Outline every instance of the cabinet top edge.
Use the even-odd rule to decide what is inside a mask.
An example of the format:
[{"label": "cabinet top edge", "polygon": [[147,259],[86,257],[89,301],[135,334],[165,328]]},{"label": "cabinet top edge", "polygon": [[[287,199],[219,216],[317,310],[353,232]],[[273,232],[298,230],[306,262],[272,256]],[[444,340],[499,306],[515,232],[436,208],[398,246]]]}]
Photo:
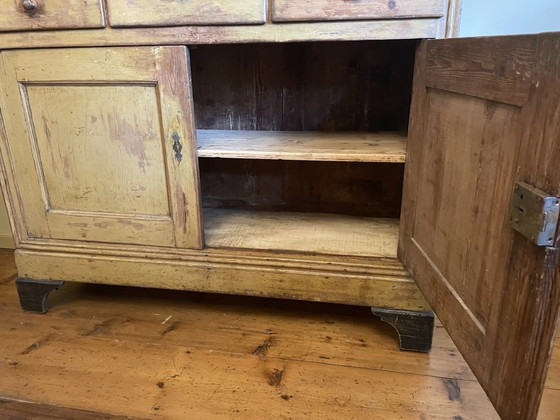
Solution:
[{"label": "cabinet top edge", "polygon": [[426,18],[424,19],[405,19],[365,21],[317,22],[235,26],[192,26],[129,28],[113,28],[66,30],[49,30],[0,33],[0,50],[13,49],[64,47],[155,45],[190,45],[213,44],[257,43],[309,42],[316,41],[346,41],[438,38],[442,36],[441,29],[443,18]]}]

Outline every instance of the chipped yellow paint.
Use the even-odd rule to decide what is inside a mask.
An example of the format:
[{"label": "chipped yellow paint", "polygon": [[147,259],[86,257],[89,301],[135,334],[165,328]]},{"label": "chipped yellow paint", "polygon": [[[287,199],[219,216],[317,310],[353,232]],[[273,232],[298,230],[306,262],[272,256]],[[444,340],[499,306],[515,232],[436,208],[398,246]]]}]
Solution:
[{"label": "chipped yellow paint", "polygon": [[[129,243],[200,248],[202,244],[200,223],[197,166],[194,144],[193,120],[188,80],[186,49],[182,47],[131,47],[125,48],[41,50],[3,52],[5,93],[0,100],[0,108],[11,110],[10,118],[4,121],[10,157],[6,162],[13,162],[14,181],[25,204],[21,221],[28,237],[85,240],[100,242]],[[174,159],[170,127],[184,138],[184,161],[179,165]]]},{"label": "chipped yellow paint", "polygon": [[8,0],[0,0],[0,32],[28,30],[55,29],[86,28],[99,28],[105,26],[102,7],[102,0],[34,0],[35,7],[30,7],[29,10],[24,9],[22,1]]}]

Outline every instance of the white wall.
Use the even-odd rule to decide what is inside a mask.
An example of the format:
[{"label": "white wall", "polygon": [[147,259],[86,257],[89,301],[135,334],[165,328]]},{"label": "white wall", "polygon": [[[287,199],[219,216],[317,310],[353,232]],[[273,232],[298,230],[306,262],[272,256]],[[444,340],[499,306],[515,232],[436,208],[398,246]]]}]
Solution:
[{"label": "white wall", "polygon": [[560,31],[560,0],[463,0],[462,10],[459,33],[460,37],[475,36],[516,34]]}]

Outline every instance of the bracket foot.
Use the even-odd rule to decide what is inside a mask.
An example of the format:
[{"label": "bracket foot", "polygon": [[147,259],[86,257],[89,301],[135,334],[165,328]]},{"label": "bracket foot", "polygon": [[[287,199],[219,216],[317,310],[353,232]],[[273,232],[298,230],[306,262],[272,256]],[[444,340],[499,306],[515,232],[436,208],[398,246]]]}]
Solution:
[{"label": "bracket foot", "polygon": [[42,280],[27,278],[18,278],[16,281],[16,285],[19,296],[21,308],[25,311],[40,313],[46,313],[47,311],[46,300],[51,292],[60,288],[64,283],[63,281],[47,280]]},{"label": "bracket foot", "polygon": [[398,333],[400,345],[400,349],[406,351],[425,352],[429,352],[431,348],[434,326],[434,313],[431,311],[416,311],[402,310],[387,308],[371,307],[372,313],[377,316],[383,321],[393,326]]}]

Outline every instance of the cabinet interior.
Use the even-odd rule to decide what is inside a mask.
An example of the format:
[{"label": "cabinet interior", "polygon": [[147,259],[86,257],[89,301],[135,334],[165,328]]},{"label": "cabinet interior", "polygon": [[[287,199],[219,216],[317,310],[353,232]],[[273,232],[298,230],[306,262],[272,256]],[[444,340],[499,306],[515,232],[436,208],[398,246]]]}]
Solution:
[{"label": "cabinet interior", "polygon": [[228,247],[366,256],[396,257],[400,209],[415,47],[416,41],[365,41],[361,42],[213,45],[194,46],[190,49],[206,247]]}]

